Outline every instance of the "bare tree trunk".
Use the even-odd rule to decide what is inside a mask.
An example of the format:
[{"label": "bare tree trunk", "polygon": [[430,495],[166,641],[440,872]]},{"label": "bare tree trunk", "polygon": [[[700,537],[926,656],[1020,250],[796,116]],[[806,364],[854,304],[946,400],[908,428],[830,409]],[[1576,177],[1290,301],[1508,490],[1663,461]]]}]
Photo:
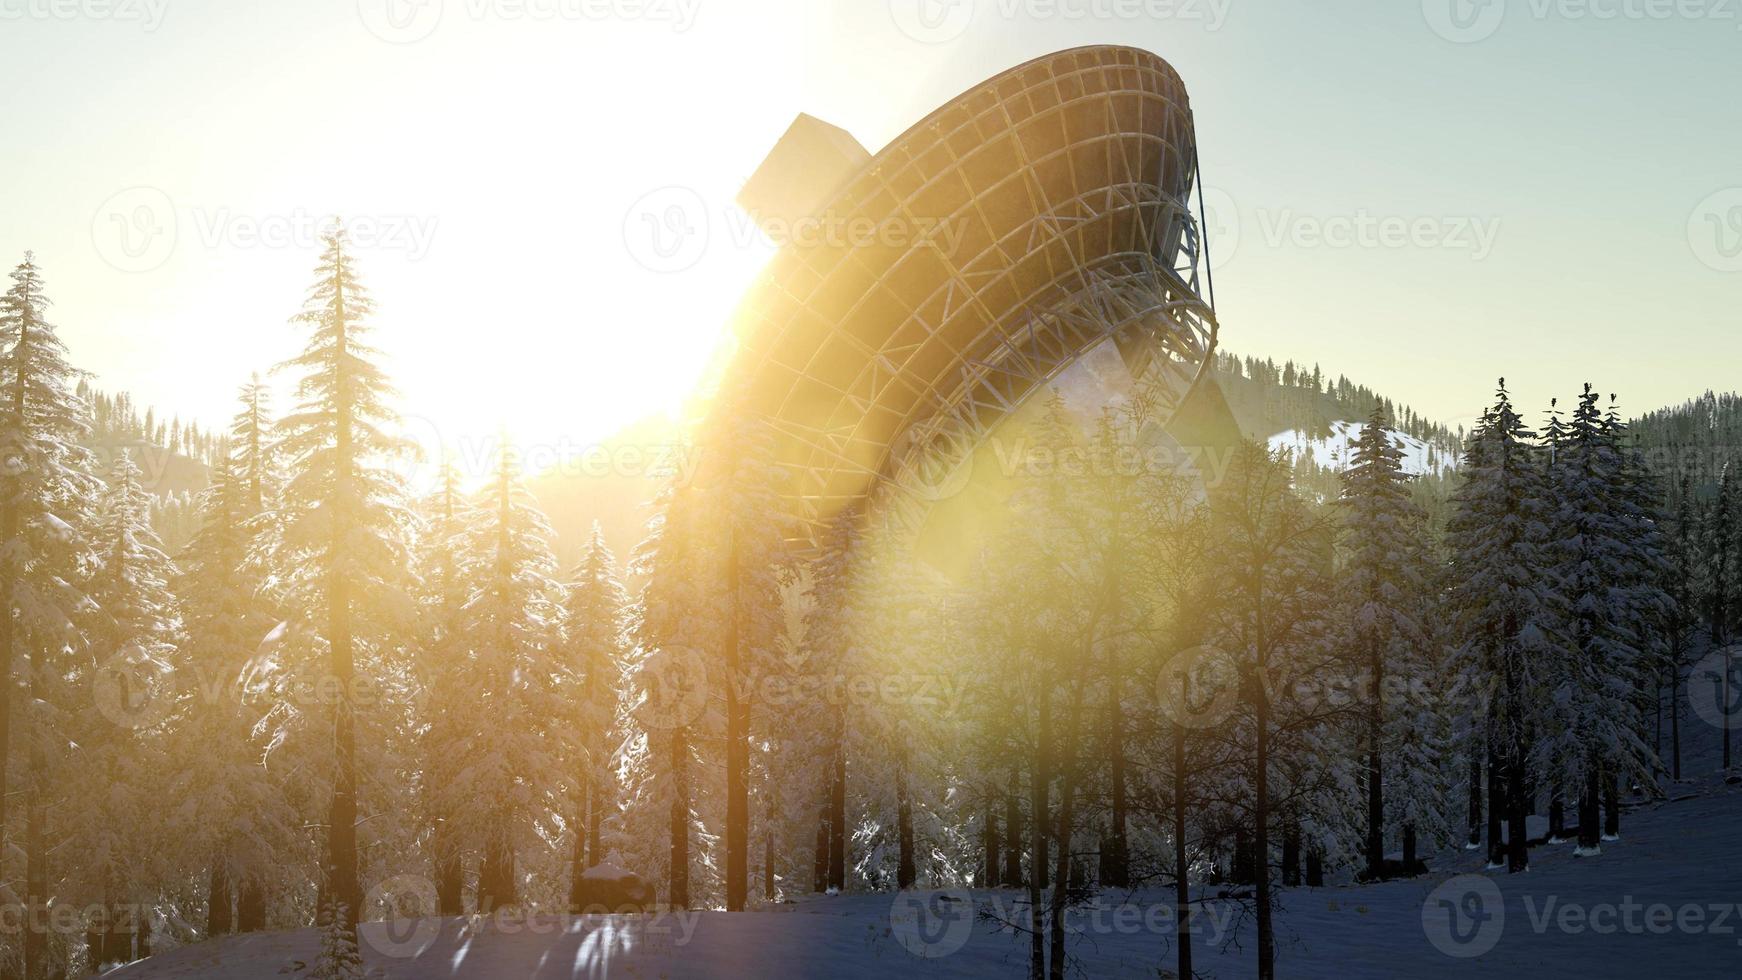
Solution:
[{"label": "bare tree trunk", "polygon": [[1368,755],[1366,773],[1367,805],[1366,859],[1368,877],[1377,882],[1384,877],[1384,809],[1382,759],[1381,753],[1383,733],[1383,708],[1381,696],[1384,666],[1383,659],[1377,643],[1369,642],[1369,666],[1372,676],[1367,717],[1367,729]]},{"label": "bare tree trunk", "polygon": [[1677,651],[1670,666],[1670,719],[1672,766],[1672,778],[1678,781],[1682,779],[1681,736],[1679,721],[1680,717],[1679,708],[1681,697],[1681,674],[1679,646],[1677,641]]},{"label": "bare tree trunk", "polygon": [[727,586],[731,601],[725,640],[726,689],[726,791],[725,824],[726,863],[725,874],[726,906],[728,911],[743,911],[747,902],[748,886],[749,763],[750,709],[743,683],[747,678],[740,649],[740,609],[738,553],[734,534],[727,547]]},{"label": "bare tree trunk", "polygon": [[[1275,980],[1275,948],[1270,881],[1269,830],[1270,805],[1268,779],[1270,745],[1269,708],[1264,683],[1256,683],[1255,821],[1255,893],[1259,980]],[[1261,637],[1259,649],[1264,649]]]},{"label": "bare tree trunk", "polygon": [[267,927],[267,892],[256,871],[243,874],[237,896],[236,932],[247,933],[262,931]]},{"label": "bare tree trunk", "polygon": [[837,727],[834,750],[830,798],[829,886],[840,892],[845,892],[846,842],[846,770],[845,719],[843,706],[837,718]]},{"label": "bare tree trunk", "polygon": [[1507,805],[1502,770],[1495,741],[1498,737],[1498,727],[1491,715],[1488,760],[1488,814],[1486,832],[1488,844],[1488,865],[1497,868],[1505,865],[1507,854],[1502,831],[1503,820]]},{"label": "bare tree trunk", "polygon": [[1004,831],[1007,844],[1004,857],[1004,873],[1003,884],[1010,888],[1020,888],[1023,884],[1021,861],[1021,843],[1022,831],[1020,800],[1021,791],[1019,767],[1013,764],[1009,771],[1004,799],[1006,804]]},{"label": "bare tree trunk", "polygon": [[1072,850],[1074,810],[1077,785],[1077,742],[1081,728],[1083,685],[1079,680],[1074,686],[1060,745],[1060,756],[1057,763],[1062,785],[1055,837],[1057,850],[1049,920],[1050,945],[1049,956],[1049,980],[1066,980],[1065,918],[1072,876]]},{"label": "bare tree trunk", "polygon": [[480,911],[489,912],[518,904],[516,859],[513,847],[501,834],[493,834],[486,844],[480,871],[479,905]]},{"label": "bare tree trunk", "polygon": [[1299,819],[1290,814],[1284,825],[1282,846],[1281,871],[1282,884],[1286,887],[1298,887],[1301,882],[1301,835]]},{"label": "bare tree trunk", "polygon": [[912,887],[916,879],[912,810],[904,752],[898,749],[896,781],[898,855],[898,888],[904,889]]},{"label": "bare tree trunk", "polygon": [[1603,774],[1604,836],[1612,840],[1620,838],[1619,777],[1612,767],[1606,767]]},{"label": "bare tree trunk", "polygon": [[1473,848],[1480,845],[1482,838],[1483,810],[1483,784],[1482,761],[1479,753],[1473,750],[1470,754],[1470,776],[1468,790],[1468,830],[1467,843]]},{"label": "bare tree trunk", "polygon": [[771,803],[766,814],[764,837],[763,876],[763,896],[766,903],[774,903],[776,896],[776,850],[774,834],[774,815]]},{"label": "bare tree trunk", "polygon": [[679,728],[673,732],[673,763],[674,795],[670,815],[669,906],[674,909],[687,909],[689,905],[689,814],[690,804],[688,778],[688,750],[685,729]]},{"label": "bare tree trunk", "polygon": [[587,846],[587,867],[599,865],[604,859],[601,847],[602,825],[605,807],[605,795],[596,767],[590,768],[588,797],[589,803],[586,828]]},{"label": "bare tree trunk", "polygon": [[1045,860],[1045,807],[1043,781],[1037,774],[1031,781],[1030,792],[1032,812],[1029,826],[1031,868],[1028,878],[1030,948],[1030,980],[1042,980],[1045,975],[1045,938],[1042,908],[1043,895],[1042,874],[1039,867]]},{"label": "bare tree trunk", "polygon": [[1050,746],[1052,739],[1051,698],[1043,693],[1039,701],[1037,740],[1033,763],[1033,783],[1031,790],[1033,805],[1031,819],[1036,831],[1032,836],[1036,846],[1030,857],[1031,864],[1030,873],[1042,891],[1049,886],[1049,846],[1047,834],[1051,811],[1050,798],[1050,785],[1052,777]]},{"label": "bare tree trunk", "polygon": [[1507,766],[1507,804],[1508,820],[1507,865],[1509,873],[1519,873],[1528,869],[1528,847],[1526,821],[1527,813],[1527,798],[1524,788],[1524,765],[1521,746],[1514,744],[1508,748],[1510,755]]},{"label": "bare tree trunk", "polygon": [[999,860],[1000,843],[995,802],[995,791],[989,788],[983,819],[984,866],[982,881],[983,888],[997,888],[1000,873]]},{"label": "bare tree trunk", "polygon": [[[1187,840],[1188,782],[1186,768],[1186,743],[1187,731],[1184,725],[1176,722],[1173,726],[1173,822],[1176,906],[1177,975],[1184,980],[1192,979],[1192,918]],[[1180,677],[1180,705],[1188,705],[1189,679],[1182,671]]]},{"label": "bare tree trunk", "polygon": [[[1111,798],[1111,828],[1105,846],[1108,852],[1104,862],[1103,885],[1116,888],[1125,888],[1130,886],[1130,868],[1128,834],[1128,804],[1126,750],[1124,734],[1125,722],[1121,697],[1124,680],[1120,676],[1116,653],[1109,652],[1110,672],[1108,688],[1108,715],[1107,724],[1108,760]],[[1116,645],[1110,645],[1110,650],[1116,650]]]},{"label": "bare tree trunk", "polygon": [[1578,843],[1581,851],[1594,852],[1600,849],[1600,827],[1599,776],[1594,766],[1588,771],[1580,798],[1579,813],[1579,830]]},{"label": "bare tree trunk", "polygon": [[577,818],[575,822],[575,838],[571,847],[569,875],[570,879],[568,904],[570,913],[581,914],[584,903],[584,873],[587,867],[587,835],[584,817],[591,808],[590,796],[593,791],[590,776],[583,781],[586,795],[577,808]]},{"label": "bare tree trunk", "polygon": [[208,900],[207,935],[212,938],[232,932],[233,926],[230,878],[221,848],[214,857],[208,880]]},{"label": "bare tree trunk", "polygon": [[459,850],[447,829],[446,820],[438,821],[432,848],[437,899],[437,914],[443,916],[455,916],[463,914],[463,888],[464,874]]},{"label": "bare tree trunk", "polygon": [[822,893],[827,890],[829,881],[829,857],[831,836],[829,814],[829,808],[826,801],[819,811],[813,859],[813,892]]},{"label": "bare tree trunk", "polygon": [[47,670],[41,661],[45,653],[39,648],[30,659],[30,694],[33,707],[29,711],[28,756],[25,845],[26,867],[26,920],[23,945],[24,980],[49,980],[50,970],[47,924],[49,896],[45,844],[47,814],[43,791],[48,776],[42,713],[36,706],[45,692],[40,681]]}]

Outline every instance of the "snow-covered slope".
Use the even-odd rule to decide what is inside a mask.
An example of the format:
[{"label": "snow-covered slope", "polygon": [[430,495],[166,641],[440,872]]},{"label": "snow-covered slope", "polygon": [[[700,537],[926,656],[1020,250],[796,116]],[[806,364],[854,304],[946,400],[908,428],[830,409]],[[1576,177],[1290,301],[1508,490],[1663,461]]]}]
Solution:
[{"label": "snow-covered slope", "polygon": [[[1676,790],[1681,799],[1627,811],[1622,841],[1607,843],[1600,858],[1575,859],[1571,844],[1533,849],[1529,874],[1483,873],[1480,853],[1460,851],[1436,857],[1432,876],[1374,886],[1284,889],[1278,919],[1279,975],[1343,980],[1517,976],[1718,978],[1742,974],[1742,834],[1742,790],[1712,779]],[[725,978],[1022,977],[1026,969],[1027,938],[1000,929],[993,917],[1026,914],[1022,896],[1012,891],[974,891],[974,914],[948,896],[875,894],[829,897],[748,913],[701,912],[678,915],[557,917],[490,923],[458,918],[372,923],[363,926],[365,964],[399,980],[619,977]],[[1085,976],[1145,978],[1168,976],[1174,962],[1171,908],[1166,892],[1104,896],[1072,919],[1077,935],[1067,944]],[[180,948],[109,974],[117,980],[208,978],[275,980],[303,975],[293,965],[310,963],[318,944],[314,929],[234,938]],[[1197,970],[1226,980],[1254,975],[1254,926],[1231,902],[1210,900],[1195,945]]]},{"label": "snow-covered slope", "polygon": [[[1272,435],[1268,440],[1271,450],[1289,449],[1297,459],[1310,458],[1316,465],[1335,471],[1346,469],[1351,459],[1353,445],[1360,437],[1367,423],[1356,421],[1335,421],[1330,423],[1330,436],[1323,438],[1314,438],[1302,430],[1290,430]],[[1404,471],[1412,475],[1449,472],[1455,469],[1458,462],[1454,454],[1416,438],[1393,430],[1389,432],[1391,442],[1403,452],[1401,464]]]}]

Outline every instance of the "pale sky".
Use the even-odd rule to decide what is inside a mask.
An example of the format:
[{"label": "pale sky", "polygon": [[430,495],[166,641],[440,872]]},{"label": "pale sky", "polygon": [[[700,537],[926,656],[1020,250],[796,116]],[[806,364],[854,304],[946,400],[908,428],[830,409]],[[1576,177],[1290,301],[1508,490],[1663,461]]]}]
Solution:
[{"label": "pale sky", "polygon": [[[1455,425],[1472,419],[1504,373],[1531,414],[1589,378],[1638,411],[1738,382],[1742,328],[1742,3],[1632,0],[1406,0],[307,0],[0,0],[0,84],[6,93],[0,257],[9,266],[35,248],[75,361],[107,388],[211,424],[227,419],[236,385],[297,349],[302,335],[290,326],[317,255],[311,229],[335,211],[357,223],[360,264],[380,306],[377,338],[420,438],[487,439],[505,424],[523,443],[580,446],[679,401],[701,372],[743,287],[768,253],[731,204],[738,187],[800,110],[837,123],[874,151],[940,103],[1000,70],[1056,49],[1109,41],[1152,49],[1177,67],[1192,97],[1210,201],[1225,348],[1325,364]],[[645,202],[700,201],[709,231],[669,256],[651,250]]]}]

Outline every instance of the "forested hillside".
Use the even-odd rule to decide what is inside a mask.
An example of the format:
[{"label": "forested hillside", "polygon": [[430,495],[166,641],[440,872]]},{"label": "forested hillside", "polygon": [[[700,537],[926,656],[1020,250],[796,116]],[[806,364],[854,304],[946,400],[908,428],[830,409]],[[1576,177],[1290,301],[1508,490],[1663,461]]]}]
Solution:
[{"label": "forested hillside", "polygon": [[[1711,656],[1735,638],[1742,514],[1733,477],[1706,494],[1661,466],[1612,402],[1589,385],[1532,425],[1501,383],[1473,432],[1450,432],[1344,378],[1226,357],[1220,379],[1248,440],[1206,469],[1150,464],[1140,397],[1086,416],[1058,390],[1038,397],[996,451],[1022,450],[980,522],[958,540],[965,573],[939,576],[903,525],[845,511],[816,542],[795,534],[771,428],[725,393],[684,435],[654,423],[604,442],[594,461],[524,475],[521,448],[501,442],[479,479],[448,470],[419,498],[390,464],[414,449],[391,435],[398,410],[366,339],[372,302],[342,232],[327,237],[301,314],[308,347],[289,364],[298,384],[275,418],[263,386],[245,383],[222,439],[75,387],[76,370],[54,337],[41,270],[27,259],[0,306],[1,388],[28,411],[0,415],[0,437],[27,448],[32,464],[4,474],[0,583],[29,614],[0,646],[20,667],[0,703],[26,735],[0,758],[0,800],[16,793],[6,871],[28,906],[104,912],[72,931],[30,932],[0,952],[27,977],[82,971],[233,933],[321,925],[318,959],[292,971],[323,980],[357,975],[359,920],[414,914],[579,913],[597,904],[601,879],[618,884],[609,908],[748,911],[812,895],[976,886],[1008,895],[1033,974],[1062,978],[1089,953],[1067,921],[1097,894],[1161,888],[1173,896],[1173,946],[1153,962],[1191,976],[1205,890],[1236,903],[1264,971],[1291,954],[1276,925],[1290,890],[1421,875],[1477,848],[1493,870],[1524,871],[1550,846],[1596,861],[1619,848],[1630,809],[1666,799],[1682,784],[1687,726],[1706,724]],[[167,473],[198,510],[181,543],[163,539],[151,516]],[[1333,456],[1304,463],[1268,441],[1280,431],[1339,441]]]}]

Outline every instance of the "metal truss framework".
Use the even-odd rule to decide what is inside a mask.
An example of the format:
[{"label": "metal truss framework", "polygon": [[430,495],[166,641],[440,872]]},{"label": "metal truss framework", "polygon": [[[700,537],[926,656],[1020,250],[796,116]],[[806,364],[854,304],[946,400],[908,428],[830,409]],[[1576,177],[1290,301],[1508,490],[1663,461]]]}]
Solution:
[{"label": "metal truss framework", "polygon": [[897,509],[923,508],[938,467],[956,466],[1028,397],[1093,348],[1113,341],[1164,422],[1208,369],[1217,338],[1214,314],[1198,287],[1202,238],[1189,201],[1196,175],[1195,135],[1185,88],[1172,68],[1152,53],[1103,45],[1058,52],[1003,72],[939,109],[885,148],[826,205],[832,226],[922,231],[910,241],[872,240],[781,249],[738,312],[738,342],[728,380],[744,409],[769,418],[779,434],[779,460],[792,476],[785,491],[813,540],[833,518],[870,497]]}]

